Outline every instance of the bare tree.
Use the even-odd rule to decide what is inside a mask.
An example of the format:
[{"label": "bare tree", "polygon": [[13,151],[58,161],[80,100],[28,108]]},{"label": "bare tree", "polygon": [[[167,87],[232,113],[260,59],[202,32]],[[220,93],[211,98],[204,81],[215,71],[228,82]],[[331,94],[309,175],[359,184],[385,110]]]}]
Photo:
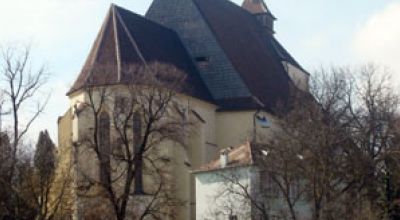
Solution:
[{"label": "bare tree", "polygon": [[12,141],[13,149],[13,155],[15,158],[18,150],[18,145],[23,137],[27,132],[32,124],[43,111],[47,101],[41,103],[36,101],[37,107],[33,114],[24,125],[21,123],[20,114],[25,104],[27,104],[35,98],[38,94],[39,90],[47,80],[47,69],[43,66],[39,67],[35,72],[30,65],[30,47],[16,48],[11,47],[3,50],[2,53],[2,76],[5,81],[5,86],[2,90],[10,106],[10,111],[12,115],[12,127],[13,137]]},{"label": "bare tree", "polygon": [[214,199],[217,202],[211,206],[218,206],[213,212],[224,212],[227,216],[231,211],[242,218],[261,219],[265,220],[278,218],[281,219],[299,219],[299,203],[301,199],[305,200],[304,193],[305,188],[301,183],[301,176],[299,172],[296,172],[300,158],[293,146],[286,141],[284,145],[274,145],[262,143],[251,143],[251,153],[254,163],[248,167],[250,172],[249,176],[243,174],[242,167],[221,171],[217,176],[221,181],[221,185],[219,190]]},{"label": "bare tree", "polygon": [[[324,216],[334,215],[339,219],[341,211],[336,205],[343,197],[342,191],[346,191],[346,187],[350,182],[347,178],[343,178],[347,168],[346,153],[341,148],[346,146],[349,141],[349,136],[344,125],[349,122],[349,99],[352,89],[351,85],[352,79],[347,77],[345,69],[336,69],[332,75],[321,73],[321,78],[315,79],[314,84],[311,88],[316,97],[302,93],[293,94],[291,109],[281,109],[280,105],[275,109],[278,130],[271,131],[274,137],[259,137],[259,143],[253,143],[258,156],[256,166],[260,172],[260,183],[262,187],[256,194],[244,193],[242,197],[252,202],[254,206],[259,209],[260,213],[264,213],[264,219],[274,213],[285,219],[320,219]],[[305,213],[300,213],[301,209],[313,209],[313,215]],[[227,180],[230,184],[238,181]]]},{"label": "bare tree", "polygon": [[[17,170],[17,166],[19,162],[19,157],[18,153],[24,150],[22,140],[34,122],[43,111],[48,99],[43,99],[43,94],[39,93],[47,78],[47,72],[45,67],[41,66],[36,69],[31,66],[31,55],[29,47],[18,46],[5,48],[1,50],[0,70],[1,77],[0,92],[3,96],[2,107],[2,114],[7,111],[9,114],[10,128],[7,132],[10,139],[10,147],[11,153],[6,162],[10,166],[0,177],[0,188],[3,188],[5,193],[0,196],[1,204],[5,205],[6,213],[18,219],[20,211],[16,203],[24,203],[25,208],[29,206],[26,202],[21,202],[23,199],[16,194],[16,190],[13,187],[15,178],[22,172]],[[25,112],[32,112],[32,115],[24,114],[24,120],[21,119],[22,111],[29,110]],[[33,110],[31,106],[37,106]]]},{"label": "bare tree", "polygon": [[222,171],[224,172],[217,172],[216,175],[208,177],[210,181],[220,182],[219,183],[218,189],[215,194],[211,199],[212,203],[209,204],[209,209],[206,213],[202,213],[204,217],[212,219],[224,218],[233,219],[231,218],[244,219],[261,219],[265,220],[269,219],[270,210],[266,203],[260,201],[254,192],[252,183],[247,181],[248,176],[243,174],[242,170],[240,168],[232,167],[227,170]]},{"label": "bare tree", "polygon": [[[261,153],[261,158],[258,166],[261,171],[260,175],[262,183],[261,193],[257,195],[262,195],[262,201],[268,201],[273,208],[273,214],[282,218],[295,220],[300,218],[301,214],[298,213],[299,207],[299,203],[305,200],[305,190],[304,181],[302,181],[301,174],[299,171],[299,164],[303,161],[303,156],[299,152],[298,147],[292,141],[284,140],[286,141],[280,140],[268,145],[264,145],[263,149]],[[282,204],[278,210],[277,205],[272,203],[277,203]]]},{"label": "bare tree", "polygon": [[345,218],[347,214],[344,206],[340,205],[345,198],[345,192],[350,188],[354,181],[353,176],[348,176],[347,173],[349,169],[349,153],[353,147],[348,131],[348,125],[352,122],[353,118],[349,116],[350,109],[353,101],[353,80],[350,69],[344,68],[332,68],[329,73],[325,70],[321,70],[317,77],[315,77],[311,86],[313,97],[296,98],[294,110],[290,114],[285,117],[283,129],[288,136],[297,142],[298,150],[297,154],[302,156],[302,161],[298,165],[299,171],[305,181],[306,193],[312,204],[314,219],[330,219]]},{"label": "bare tree", "polygon": [[[233,178],[227,178],[227,183],[239,186],[242,197],[255,204],[270,201],[269,213],[273,212],[273,205],[283,201],[286,207],[291,219],[305,219],[299,211],[298,204],[308,204],[304,208],[312,211],[306,219],[386,219],[394,219],[397,214],[400,189],[396,186],[399,182],[399,122],[399,96],[395,91],[385,70],[373,65],[366,65],[360,68],[334,67],[330,69],[322,69],[315,74],[310,87],[310,95],[299,93],[293,94],[291,110],[275,108],[279,129],[275,130],[272,138],[265,139],[259,138],[262,143],[252,143],[261,146],[262,151],[257,153],[260,157],[256,165],[260,172],[269,177],[271,181],[261,180],[265,185],[274,187],[279,193],[279,200],[274,200],[267,197],[257,200],[263,193],[246,193],[246,187],[242,186]],[[230,193],[240,193],[236,190]]]},{"label": "bare tree", "polygon": [[1,90],[0,93],[0,133],[3,132],[3,119],[4,115],[8,114],[7,113],[7,112],[4,111],[4,105],[5,101],[3,92]]},{"label": "bare tree", "polygon": [[354,121],[352,125],[352,134],[353,140],[362,155],[359,160],[360,166],[364,168],[361,172],[361,179],[360,186],[363,190],[363,194],[369,203],[368,205],[378,214],[377,218],[390,218],[390,204],[394,201],[391,201],[388,185],[385,181],[391,176],[396,176],[396,168],[399,160],[398,147],[398,142],[393,138],[397,136],[399,131],[396,128],[399,121],[399,104],[400,98],[393,86],[390,75],[386,70],[375,65],[366,65],[360,69],[360,76],[356,94],[359,102],[353,105],[352,110]]},{"label": "bare tree", "polygon": [[[94,156],[99,168],[98,176],[93,177],[89,171],[78,168],[81,176],[80,196],[91,196],[94,188],[99,187],[104,194],[109,203],[115,218],[121,220],[133,215],[134,219],[144,219],[147,215],[159,220],[174,215],[173,207],[179,206],[183,203],[172,196],[174,189],[170,173],[171,161],[167,154],[169,146],[185,147],[185,134],[189,127],[189,121],[186,117],[186,110],[179,99],[177,94],[183,91],[186,75],[175,68],[168,65],[157,63],[153,63],[145,66],[131,66],[126,72],[128,78],[125,84],[114,87],[93,87],[89,85],[85,90],[87,98],[85,110],[79,114],[85,114],[84,118],[90,118],[90,127],[77,144],[77,150]],[[129,213],[127,208],[134,206],[135,213]],[[105,71],[106,68],[93,70],[93,72]]]},{"label": "bare tree", "polygon": [[[307,196],[313,207],[313,219],[353,219],[369,206],[368,215],[376,214],[375,218],[385,218],[377,213],[383,211],[376,202],[385,192],[386,185],[381,183],[387,172],[386,162],[389,155],[397,161],[398,155],[394,153],[397,147],[393,146],[392,138],[397,130],[392,129],[398,121],[398,96],[390,85],[386,74],[374,65],[368,65],[359,69],[341,68],[332,68],[328,70],[321,70],[314,79],[311,89],[313,97],[295,96],[293,110],[281,116],[281,130],[276,133],[276,138],[268,144],[283,149],[287,146],[291,149],[284,152],[295,152],[295,154],[289,153],[275,155],[275,159],[281,159],[296,155],[301,155],[302,160],[292,160],[296,165],[292,172],[299,174],[305,188]],[[277,166],[276,170],[281,170]],[[352,205],[352,209],[347,208]]]}]

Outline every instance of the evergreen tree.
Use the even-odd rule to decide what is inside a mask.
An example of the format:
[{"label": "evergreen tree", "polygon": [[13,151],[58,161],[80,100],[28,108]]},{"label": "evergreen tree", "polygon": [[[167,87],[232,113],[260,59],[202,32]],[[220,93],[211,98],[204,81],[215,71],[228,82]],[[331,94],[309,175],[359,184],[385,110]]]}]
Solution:
[{"label": "evergreen tree", "polygon": [[40,132],[38,141],[36,145],[36,149],[34,159],[34,165],[35,169],[39,176],[42,182],[43,181],[47,181],[51,180],[54,175],[54,173],[56,162],[55,152],[56,150],[55,146],[49,135],[47,130]]},{"label": "evergreen tree", "polygon": [[49,209],[50,201],[51,197],[50,196],[53,189],[56,165],[56,148],[47,131],[40,132],[38,141],[36,145],[36,149],[34,157],[34,168],[35,176],[34,174],[36,180],[34,185],[36,185],[34,194],[36,198],[37,215],[36,220],[46,220],[51,214]]}]

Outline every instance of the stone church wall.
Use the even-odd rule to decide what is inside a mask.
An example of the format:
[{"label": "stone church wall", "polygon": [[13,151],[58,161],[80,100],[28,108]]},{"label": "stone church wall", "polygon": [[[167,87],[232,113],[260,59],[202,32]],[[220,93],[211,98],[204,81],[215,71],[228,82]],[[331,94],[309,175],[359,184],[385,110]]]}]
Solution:
[{"label": "stone church wall", "polygon": [[[189,148],[185,149],[181,147],[172,146],[168,143],[163,144],[162,148],[171,162],[171,167],[168,168],[171,172],[173,179],[172,185],[176,188],[176,196],[180,199],[186,202],[186,206],[181,208],[178,214],[177,220],[184,220],[191,219],[191,214],[194,218],[195,209],[194,180],[191,174],[191,170],[199,167],[199,166],[208,162],[217,154],[218,150],[214,143],[216,142],[216,130],[215,119],[216,106],[194,98],[179,94],[178,99],[182,101],[182,106],[188,109],[189,116],[195,123],[194,133],[188,137],[188,142]],[[88,109],[80,112],[78,116],[74,117],[70,117],[65,120],[70,120],[69,124],[70,134],[67,138],[71,143],[74,141],[78,143],[93,130],[93,118]],[[77,160],[77,165],[79,170],[92,178],[96,178],[99,176],[98,163],[90,149],[80,146],[76,151],[74,160]],[[86,213],[86,210],[90,210],[98,204],[101,200],[86,198],[78,196],[76,202],[76,219],[81,219],[85,216],[93,213]],[[79,93],[75,93],[71,98],[71,110],[78,103],[84,103],[88,101],[87,95],[83,92]],[[117,86],[108,88],[112,93],[109,97],[114,97],[116,93],[120,96],[127,93]],[[99,193],[95,190],[88,192],[89,197]],[[108,111],[112,111],[112,104],[105,107]],[[111,130],[111,138],[115,136]],[[66,129],[60,128],[60,133]],[[99,203],[107,204],[104,201]],[[109,103],[114,103],[111,99]]]}]

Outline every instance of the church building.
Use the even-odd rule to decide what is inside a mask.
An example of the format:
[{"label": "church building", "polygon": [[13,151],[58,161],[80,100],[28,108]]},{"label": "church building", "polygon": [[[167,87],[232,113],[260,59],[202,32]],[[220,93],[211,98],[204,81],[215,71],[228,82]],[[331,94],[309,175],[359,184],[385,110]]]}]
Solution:
[{"label": "church building", "polygon": [[[196,220],[196,197],[195,182],[191,171],[196,170],[218,157],[220,150],[232,146],[237,146],[252,140],[257,135],[261,134],[267,137],[276,126],[275,108],[279,105],[289,105],[291,94],[298,91],[307,93],[309,75],[278,41],[275,36],[274,23],[276,19],[263,0],[245,0],[241,6],[227,0],[154,0],[144,16],[139,15],[115,5],[111,6],[84,65],[75,82],[67,94],[70,101],[70,106],[65,115],[59,118],[59,138],[60,152],[64,152],[65,156],[64,160],[73,160],[75,144],[87,129],[88,119],[82,114],[78,114],[79,104],[87,102],[88,98],[83,89],[88,85],[98,87],[117,87],[121,84],[129,83],[129,77],[124,74],[124,68],[133,65],[144,65],[148,63],[157,62],[169,64],[187,74],[187,87],[191,88],[190,93],[181,94],[188,107],[188,112],[198,120],[195,136],[190,138],[190,148],[183,150],[177,150],[171,153],[171,160],[175,161],[173,171],[178,197],[187,203],[177,211],[177,220]],[[91,207],[79,200],[79,195],[74,195],[74,219],[84,219],[82,213]],[[90,71],[101,66],[108,66],[107,71],[101,72]],[[80,160],[83,166],[94,166],[90,160]]]}]

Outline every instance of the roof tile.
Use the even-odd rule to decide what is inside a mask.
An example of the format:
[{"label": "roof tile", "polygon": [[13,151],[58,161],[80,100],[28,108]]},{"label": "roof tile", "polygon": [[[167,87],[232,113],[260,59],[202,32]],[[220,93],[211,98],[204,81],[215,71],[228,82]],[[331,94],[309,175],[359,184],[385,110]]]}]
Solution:
[{"label": "roof tile", "polygon": [[126,69],[131,65],[142,65],[145,63],[157,62],[170,64],[187,74],[187,93],[195,97],[208,101],[213,102],[210,94],[186,50],[175,32],[134,13],[114,5],[112,5],[104,23],[81,72],[71,89],[69,93],[73,92],[89,85],[94,86],[123,83],[127,83],[131,77],[127,76]]}]

